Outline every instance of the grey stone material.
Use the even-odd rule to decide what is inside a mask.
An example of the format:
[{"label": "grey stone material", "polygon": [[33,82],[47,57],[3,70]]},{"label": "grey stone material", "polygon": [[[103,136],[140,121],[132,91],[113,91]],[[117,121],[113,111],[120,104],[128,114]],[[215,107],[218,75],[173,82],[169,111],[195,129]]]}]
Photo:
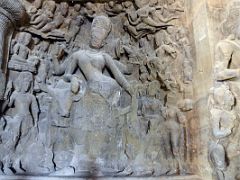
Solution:
[{"label": "grey stone material", "polygon": [[[185,2],[174,0],[93,1],[24,0],[20,1],[5,0],[0,2],[0,59],[4,76],[0,76],[2,101],[0,123],[0,178],[11,179],[85,179],[111,179],[115,177],[119,179],[201,179],[197,175],[197,164],[192,155],[194,150],[190,144],[196,137],[193,133],[193,120],[192,116],[195,109],[195,102],[192,98],[193,89],[194,56],[192,50],[192,44],[189,27],[185,21]],[[231,104],[225,103],[224,121],[211,110],[215,126],[216,136],[228,136],[234,127],[223,123],[231,117],[233,124],[236,120]],[[223,169],[217,163],[226,149],[220,145],[215,148],[219,151],[210,153],[210,158],[216,173],[223,176],[227,167]],[[217,99],[214,89],[212,101]],[[220,106],[214,106],[217,111]],[[26,20],[26,24],[19,23]],[[222,98],[221,93],[218,98]]]}]

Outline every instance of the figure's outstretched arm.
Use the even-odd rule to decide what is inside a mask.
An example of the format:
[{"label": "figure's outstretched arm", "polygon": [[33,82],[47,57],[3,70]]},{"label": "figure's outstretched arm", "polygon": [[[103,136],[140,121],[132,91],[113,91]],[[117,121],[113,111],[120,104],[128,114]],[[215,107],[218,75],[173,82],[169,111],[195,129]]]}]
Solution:
[{"label": "figure's outstretched arm", "polygon": [[128,67],[122,63],[118,61],[114,60],[113,60],[115,64],[123,74],[131,74],[131,73]]},{"label": "figure's outstretched arm", "polygon": [[42,91],[48,93],[50,96],[55,97],[54,90],[54,88],[52,88],[42,83],[40,83],[39,86]]},{"label": "figure's outstretched arm", "polygon": [[114,61],[111,56],[107,54],[103,54],[104,58],[106,62],[106,65],[110,70],[114,76],[116,80],[120,85],[121,86],[127,91],[131,94],[131,87],[127,80],[126,79],[118,68],[114,62]]}]

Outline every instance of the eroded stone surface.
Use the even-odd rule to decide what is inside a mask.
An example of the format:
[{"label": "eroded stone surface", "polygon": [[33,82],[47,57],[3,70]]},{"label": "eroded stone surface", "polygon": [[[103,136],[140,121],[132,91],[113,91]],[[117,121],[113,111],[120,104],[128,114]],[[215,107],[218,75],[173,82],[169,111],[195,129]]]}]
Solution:
[{"label": "eroded stone surface", "polygon": [[[237,151],[237,146],[231,146],[231,140],[237,141],[238,115],[238,106],[237,85],[228,81],[240,74],[234,59],[238,57],[238,39],[230,33],[216,44],[216,58],[212,67],[202,61],[207,54],[213,53],[211,48],[202,48],[210,42],[205,41],[208,25],[201,16],[207,15],[205,20],[210,19],[211,9],[206,9],[206,2],[200,1],[204,11],[198,16],[193,16],[196,6],[188,8],[196,1],[192,0],[145,0],[123,1],[82,1],[22,0],[22,5],[17,12],[11,6],[11,0],[4,0],[0,7],[0,21],[4,24],[0,26],[1,46],[4,51],[0,51],[2,66],[1,70],[4,75],[0,76],[2,93],[0,128],[1,143],[0,150],[1,173],[7,175],[22,175],[58,177],[127,177],[168,176],[173,179],[196,178],[184,176],[198,174],[207,180],[212,172],[219,179],[237,176],[236,171],[231,169],[237,167],[236,163],[228,165],[228,155]],[[209,104],[199,104],[199,96],[209,94]],[[213,132],[213,140],[201,129],[204,122],[209,132]],[[229,27],[233,21],[228,19],[221,24]],[[205,165],[208,173],[204,174],[202,169]],[[19,25],[18,21],[28,21]],[[207,121],[207,115],[201,112],[210,113]],[[214,76],[214,83],[209,79]],[[5,10],[12,15],[5,14]],[[207,84],[203,83],[205,77]],[[4,23],[11,24],[7,27]],[[23,12],[27,13],[27,19]]]}]

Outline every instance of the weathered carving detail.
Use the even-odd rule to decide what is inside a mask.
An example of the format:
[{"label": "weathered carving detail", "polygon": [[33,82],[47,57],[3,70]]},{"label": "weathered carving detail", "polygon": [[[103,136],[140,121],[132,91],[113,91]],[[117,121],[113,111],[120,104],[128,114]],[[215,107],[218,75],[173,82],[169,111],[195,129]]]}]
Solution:
[{"label": "weathered carving detail", "polygon": [[109,18],[105,16],[98,16],[93,19],[91,30],[91,41],[90,43],[92,47],[100,49],[104,44],[103,40],[104,41],[110,32],[112,27],[112,26],[111,22]]},{"label": "weathered carving detail", "polygon": [[[234,152],[239,146],[233,144],[237,137],[237,128],[239,125],[239,117],[238,113],[239,109],[239,85],[238,81],[240,74],[238,60],[238,55],[240,51],[239,36],[239,28],[236,29],[235,33],[230,35],[225,39],[217,43],[216,47],[214,67],[214,85],[210,91],[209,102],[209,106],[212,129],[213,141],[209,147],[209,151],[210,161],[212,164],[214,172],[214,176],[218,179],[226,179],[233,176],[230,169],[233,168],[234,160],[230,158],[235,155],[236,152]],[[230,161],[230,164],[226,163]],[[231,168],[228,166],[232,166]]]},{"label": "weathered carving detail", "polygon": [[24,17],[26,15],[23,7],[19,1],[4,0],[0,2],[0,37],[1,41],[0,52],[0,81],[0,100],[2,100],[4,92],[5,87],[6,77],[5,78],[8,56],[8,52],[10,49],[10,43],[14,29],[20,22]]},{"label": "weathered carving detail", "polygon": [[[149,0],[98,3],[88,2],[84,3],[48,0],[37,0],[33,1],[24,1],[29,17],[29,24],[19,29],[14,34],[11,46],[8,67],[8,80],[6,91],[3,95],[5,99],[2,109],[3,115],[0,120],[4,124],[0,132],[4,145],[0,159],[2,166],[2,174],[25,174],[61,176],[150,176],[191,174],[189,151],[187,144],[189,140],[187,115],[194,109],[194,103],[190,96],[186,95],[185,88],[189,90],[192,86],[192,55],[188,34],[181,20],[183,16],[183,4],[177,1],[166,2]],[[225,122],[231,116],[233,123],[237,118],[229,115],[233,111],[232,107],[225,111]],[[232,131],[233,127],[222,124],[217,130],[226,132]],[[223,123],[217,116],[214,122]],[[213,153],[211,161],[217,161]],[[218,168],[216,172],[225,171]]]}]

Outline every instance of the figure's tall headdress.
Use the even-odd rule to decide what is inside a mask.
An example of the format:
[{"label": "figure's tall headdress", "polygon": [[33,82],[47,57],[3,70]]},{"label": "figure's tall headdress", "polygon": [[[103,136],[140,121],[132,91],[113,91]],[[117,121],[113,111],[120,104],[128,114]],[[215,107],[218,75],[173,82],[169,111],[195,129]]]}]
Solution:
[{"label": "figure's tall headdress", "polygon": [[105,39],[106,39],[110,32],[112,28],[112,24],[109,18],[101,15],[102,16],[96,16],[93,20],[91,28],[91,40],[90,44],[93,48],[97,48],[97,49],[101,48],[104,44]]}]

